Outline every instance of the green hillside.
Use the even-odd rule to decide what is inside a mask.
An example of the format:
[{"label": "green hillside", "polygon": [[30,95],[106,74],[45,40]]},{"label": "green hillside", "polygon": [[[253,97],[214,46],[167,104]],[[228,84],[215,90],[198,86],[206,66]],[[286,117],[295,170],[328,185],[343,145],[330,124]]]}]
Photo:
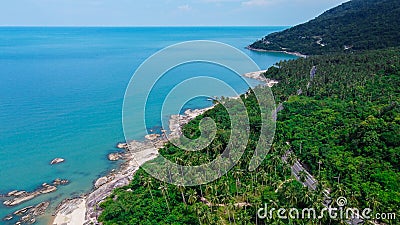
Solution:
[{"label": "green hillside", "polygon": [[[348,207],[371,208],[374,213],[383,212],[400,214],[400,143],[398,138],[400,134],[400,63],[399,48],[370,51],[354,54],[343,54],[324,56],[313,56],[308,58],[282,62],[269,69],[265,76],[280,81],[273,89],[277,101],[283,104],[284,110],[278,114],[277,128],[273,147],[260,167],[252,173],[247,169],[259,136],[259,109],[254,95],[242,96],[248,111],[251,125],[250,138],[246,151],[240,162],[224,176],[214,182],[194,187],[184,187],[169,185],[153,178],[142,170],[137,173],[129,186],[118,189],[100,206],[105,210],[99,219],[106,225],[123,224],[297,224],[348,224],[342,219],[330,219],[326,217],[312,220],[292,220],[275,218],[264,220],[256,217],[257,210],[266,203],[272,207],[293,208],[300,209],[313,207],[317,209],[323,208],[324,196],[322,190],[329,189],[333,200],[344,195],[348,200]],[[208,148],[198,152],[188,152],[169,144],[159,151],[164,157],[184,165],[197,165],[213,159],[220,155],[226,147],[230,131],[230,120],[225,108],[220,105],[192,121],[184,127],[184,132],[189,138],[198,136],[199,123],[203,117],[213,118],[218,128],[216,138]],[[297,157],[319,181],[316,192],[306,188],[292,177],[290,166]],[[290,149],[295,153],[286,163],[282,161],[282,157]],[[395,220],[376,220],[387,224],[399,224],[399,217]],[[314,66],[318,69],[310,81],[310,70]],[[297,95],[299,89],[302,89],[302,94]],[[205,203],[202,198],[207,199],[209,203]]]},{"label": "green hillside", "polygon": [[352,0],[327,11],[318,17],[306,23],[291,28],[284,31],[271,34],[256,42],[248,47],[256,49],[297,52],[308,55],[324,54],[328,53],[365,50],[380,49],[398,46],[400,45],[400,1],[396,0]]},{"label": "green hillside", "polygon": [[[373,216],[379,213],[396,213],[396,219],[368,218],[364,224],[400,224],[400,94],[400,47],[396,47],[400,39],[400,0],[354,0],[328,11],[314,20],[282,32],[272,34],[250,46],[257,49],[299,52],[312,56],[278,63],[267,71],[263,76],[280,82],[272,88],[276,102],[283,110],[278,113],[274,141],[268,156],[255,171],[249,172],[248,166],[260,137],[261,110],[253,93],[241,96],[248,112],[250,125],[250,139],[241,160],[225,175],[213,182],[193,187],[174,186],[157,180],[140,169],[130,185],[117,189],[99,206],[104,210],[99,219],[104,225],[125,224],[265,224],[281,225],[348,224],[347,219],[339,218],[283,219],[274,214],[272,218],[263,219],[256,216],[259,209],[267,204],[272,208],[296,209],[313,208],[320,212],[325,206],[325,191],[329,189],[329,196],[334,200],[345,196],[348,201],[346,207],[361,209],[370,208]],[[201,151],[189,152],[168,143],[160,152],[165,158],[185,166],[203,164],[221,156],[227,146],[231,131],[231,122],[225,107],[218,105],[182,127],[184,135],[195,140],[200,134],[199,126],[201,119],[207,117],[214,120],[217,128],[216,137],[210,145]],[[291,167],[297,159],[318,181],[316,191],[306,187],[292,175]],[[177,173],[170,178],[189,179]],[[282,157],[290,150],[292,153],[285,162]],[[304,171],[298,179],[305,181]],[[331,205],[336,208],[336,200]],[[266,87],[257,87],[265,91]],[[155,163],[157,159],[146,163]],[[343,54],[347,51],[354,54]],[[283,214],[288,216],[288,210]]]}]

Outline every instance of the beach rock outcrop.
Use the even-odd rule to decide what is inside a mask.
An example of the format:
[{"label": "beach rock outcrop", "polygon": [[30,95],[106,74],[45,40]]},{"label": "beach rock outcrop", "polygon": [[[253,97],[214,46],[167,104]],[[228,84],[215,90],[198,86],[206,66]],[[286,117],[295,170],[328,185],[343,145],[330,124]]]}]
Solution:
[{"label": "beach rock outcrop", "polygon": [[[36,217],[43,215],[49,206],[50,204],[50,202],[43,202],[35,206],[29,206],[14,212],[14,215],[19,216],[20,218],[16,224],[32,224],[36,222]],[[10,215],[11,217],[11,219],[13,219],[12,215]]]},{"label": "beach rock outcrop", "polygon": [[156,140],[158,138],[162,136],[158,134],[149,134],[145,136],[146,139],[152,141]]},{"label": "beach rock outcrop", "polygon": [[9,197],[13,196],[20,191],[17,190],[15,190],[10,192],[5,196]]},{"label": "beach rock outcrop", "polygon": [[8,215],[6,216],[1,220],[5,221],[8,221],[13,219],[13,216],[12,215]]},{"label": "beach rock outcrop", "polygon": [[95,183],[95,188],[99,188],[100,187],[108,182],[108,178],[106,177],[102,177],[98,179]]},{"label": "beach rock outcrop", "polygon": [[36,191],[30,193],[26,192],[24,192],[24,194],[16,196],[14,194],[14,198],[5,201],[2,203],[6,206],[15,206],[32,199],[40,195],[49,193],[54,192],[57,190],[57,187],[50,185],[46,184],[43,184],[41,188],[40,188]]},{"label": "beach rock outcrop", "polygon": [[127,149],[128,148],[128,144],[126,143],[119,143],[117,146],[117,148],[122,149]]},{"label": "beach rock outcrop", "polygon": [[112,153],[108,155],[108,159],[111,161],[117,161],[121,159],[122,157],[121,153]]},{"label": "beach rock outcrop", "polygon": [[69,184],[69,180],[63,180],[59,178],[58,178],[54,180],[52,184],[55,186],[64,185]]},{"label": "beach rock outcrop", "polygon": [[30,213],[34,216],[36,216],[43,215],[46,211],[50,204],[50,202],[43,202],[37,205],[32,209],[31,208]]},{"label": "beach rock outcrop", "polygon": [[50,165],[60,164],[61,163],[65,162],[65,159],[61,158],[57,158],[53,159],[50,163]]},{"label": "beach rock outcrop", "polygon": [[[7,200],[2,203],[6,206],[10,206],[9,207],[18,205],[22,203],[30,200],[41,195],[51,193],[56,191],[57,190],[57,186],[62,185],[68,184],[69,182],[68,180],[64,180],[57,178],[59,179],[54,180],[52,184],[52,185],[45,183],[44,183],[36,190],[32,192],[20,191],[17,190],[9,192],[7,195],[8,200]],[[29,208],[25,208],[21,210],[29,210]],[[24,212],[20,212],[18,213],[22,213]]]},{"label": "beach rock outcrop", "polygon": [[27,207],[26,207],[22,209],[15,211],[13,214],[17,216],[21,216],[25,214],[31,209],[33,208],[33,206],[29,206]]},{"label": "beach rock outcrop", "polygon": [[24,191],[20,191],[17,190],[13,191],[12,191],[7,194],[7,197],[17,197],[23,195],[24,195],[28,192]]}]

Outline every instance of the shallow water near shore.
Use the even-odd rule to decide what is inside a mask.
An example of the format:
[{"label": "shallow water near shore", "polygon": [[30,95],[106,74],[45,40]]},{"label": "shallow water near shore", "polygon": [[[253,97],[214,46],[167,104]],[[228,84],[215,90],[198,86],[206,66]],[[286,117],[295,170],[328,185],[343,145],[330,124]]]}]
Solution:
[{"label": "shallow water near shore", "polygon": [[[129,81],[134,72],[145,59],[165,47],[179,42],[193,40],[211,40],[223,42],[234,46],[246,53],[264,70],[280,60],[293,59],[297,57],[280,53],[266,53],[254,52],[243,48],[266,34],[284,29],[285,27],[219,27],[123,28],[23,28],[1,27],[0,33],[0,194],[15,190],[33,191],[43,183],[49,183],[58,178],[67,179],[72,182],[66,186],[60,186],[57,192],[44,195],[13,208],[0,207],[0,224],[3,217],[23,207],[50,200],[53,208],[65,198],[84,194],[90,190],[94,180],[120,164],[107,161],[107,154],[115,151],[116,143],[124,141],[121,120],[123,97]],[[238,90],[244,91],[248,88],[237,82],[230,73],[221,71],[217,68],[211,67],[207,71],[218,73],[221,78],[232,82]],[[205,98],[198,98],[187,103],[184,108],[204,108],[212,103]],[[159,113],[155,110],[149,117],[151,127],[160,126],[158,118]],[[50,161],[58,157],[66,158],[66,163],[50,166]],[[138,127],[137,136],[130,139],[142,139],[145,133]],[[203,69],[199,67],[187,68],[187,74]],[[154,105],[161,104],[163,99],[152,98]],[[49,217],[44,217],[36,224],[46,224]],[[204,85],[204,89],[210,88],[210,94],[214,90],[210,87]],[[167,82],[174,83],[174,79]]]}]

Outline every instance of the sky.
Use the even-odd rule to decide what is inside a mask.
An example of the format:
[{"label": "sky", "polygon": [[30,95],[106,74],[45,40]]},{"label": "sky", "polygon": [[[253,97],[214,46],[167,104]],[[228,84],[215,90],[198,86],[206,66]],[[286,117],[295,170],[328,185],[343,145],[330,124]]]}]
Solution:
[{"label": "sky", "polygon": [[290,26],[302,23],[314,18],[329,9],[348,0],[0,0],[0,26],[250,26]]}]

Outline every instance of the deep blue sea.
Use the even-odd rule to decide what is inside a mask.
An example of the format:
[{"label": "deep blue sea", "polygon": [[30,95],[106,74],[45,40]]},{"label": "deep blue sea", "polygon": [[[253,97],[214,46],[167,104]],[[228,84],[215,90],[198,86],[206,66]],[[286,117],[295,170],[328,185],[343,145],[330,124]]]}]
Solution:
[{"label": "deep blue sea", "polygon": [[[95,179],[117,167],[118,163],[109,162],[106,157],[110,152],[114,152],[116,144],[124,141],[121,119],[124,94],[130,78],[141,63],[147,58],[158,51],[170,45],[189,40],[210,40],[222,42],[233,46],[241,50],[255,61],[261,69],[266,69],[278,61],[296,58],[294,56],[278,53],[269,53],[251,52],[244,47],[269,33],[282,30],[286,27],[198,27],[100,28],[52,28],[0,27],[0,193],[4,194],[16,189],[21,190],[32,191],[45,182],[49,183],[57,178],[67,179],[71,181],[70,185],[60,187],[57,192],[43,196],[13,208],[0,207],[0,224],[3,217],[21,208],[50,199],[53,207],[66,197],[78,196],[89,191]],[[204,99],[198,99],[188,103],[185,108],[200,108],[211,104]],[[67,159],[64,164],[50,166],[49,162],[58,156]],[[139,131],[134,139],[142,139],[144,134]],[[210,67],[206,70],[218,73],[218,69]],[[159,121],[149,121],[156,127]],[[47,219],[42,219],[38,224],[45,224]],[[152,98],[156,103],[162,99]]]}]

